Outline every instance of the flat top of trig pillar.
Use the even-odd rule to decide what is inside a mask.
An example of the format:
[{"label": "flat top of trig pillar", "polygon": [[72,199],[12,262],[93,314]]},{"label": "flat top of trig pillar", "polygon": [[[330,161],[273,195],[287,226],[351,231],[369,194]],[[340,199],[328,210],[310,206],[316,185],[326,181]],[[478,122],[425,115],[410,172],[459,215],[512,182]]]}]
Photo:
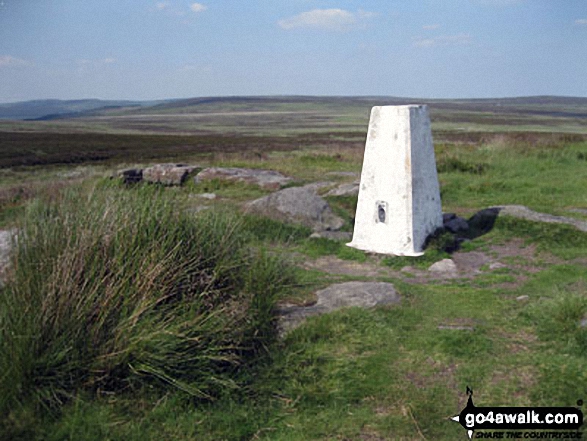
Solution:
[{"label": "flat top of trig pillar", "polygon": [[412,104],[408,105],[392,105],[374,106],[374,108],[392,109],[391,108],[397,109],[420,108],[428,107],[426,106],[428,105],[423,104]]}]

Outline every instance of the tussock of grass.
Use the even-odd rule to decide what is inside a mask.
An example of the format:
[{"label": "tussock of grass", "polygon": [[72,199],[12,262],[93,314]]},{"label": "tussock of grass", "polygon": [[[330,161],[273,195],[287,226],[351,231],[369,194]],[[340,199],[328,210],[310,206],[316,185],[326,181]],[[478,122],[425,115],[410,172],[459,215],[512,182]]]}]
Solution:
[{"label": "tussock of grass", "polygon": [[251,251],[241,225],[235,218],[223,213],[205,213],[194,219],[175,211],[172,199],[149,187],[126,193],[110,189],[67,192],[51,201],[36,201],[29,206],[21,223],[11,277],[0,298],[0,412],[4,415],[30,401],[57,408],[81,391],[119,392],[146,385],[177,389],[206,400],[223,390],[239,387],[236,375],[252,354],[257,354],[273,337],[271,312],[276,296],[293,277],[293,272],[275,257]]}]

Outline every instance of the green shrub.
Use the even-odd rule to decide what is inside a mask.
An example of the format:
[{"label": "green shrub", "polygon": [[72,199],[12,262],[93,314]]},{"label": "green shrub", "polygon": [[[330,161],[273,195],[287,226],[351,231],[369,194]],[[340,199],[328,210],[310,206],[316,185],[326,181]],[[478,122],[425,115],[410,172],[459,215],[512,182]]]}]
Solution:
[{"label": "green shrub", "polygon": [[228,388],[239,387],[235,375],[273,336],[272,313],[275,297],[293,277],[294,272],[276,258],[251,250],[237,218],[225,213],[206,212],[195,217],[176,211],[172,200],[160,191],[146,187],[130,193],[113,189],[71,190],[49,201],[36,201],[28,207],[20,225],[9,280],[0,297],[0,416],[29,401],[57,408],[81,391],[115,392],[144,385],[173,387],[199,398],[207,399]]}]

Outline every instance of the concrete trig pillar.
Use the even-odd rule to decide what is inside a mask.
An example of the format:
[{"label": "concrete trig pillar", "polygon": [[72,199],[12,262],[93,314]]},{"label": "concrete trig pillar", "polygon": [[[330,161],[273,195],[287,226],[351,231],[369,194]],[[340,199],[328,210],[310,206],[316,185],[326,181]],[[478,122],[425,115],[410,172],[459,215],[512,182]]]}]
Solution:
[{"label": "concrete trig pillar", "polygon": [[377,253],[410,256],[418,256],[423,254],[423,248],[426,238],[438,228],[442,226],[442,213],[438,180],[428,111],[426,105],[409,105],[407,106],[378,106],[372,108],[366,143],[352,242],[346,245],[362,250]]}]

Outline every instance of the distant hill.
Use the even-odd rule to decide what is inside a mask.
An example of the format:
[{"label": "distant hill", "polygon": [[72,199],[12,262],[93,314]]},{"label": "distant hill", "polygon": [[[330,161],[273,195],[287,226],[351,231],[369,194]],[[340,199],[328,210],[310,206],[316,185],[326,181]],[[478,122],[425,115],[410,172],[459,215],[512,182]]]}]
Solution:
[{"label": "distant hill", "polygon": [[517,116],[568,118],[582,121],[587,120],[587,98],[581,97],[542,96],[477,99],[437,99],[379,96],[235,96],[231,97],[205,97],[151,101],[97,100],[99,99],[71,100],[41,100],[21,102],[0,105],[0,120],[43,120],[106,117],[168,116],[186,114],[203,114],[233,112],[260,112],[302,109],[363,109],[375,105],[428,104],[436,120],[454,120],[456,114],[468,116],[462,121],[471,119],[471,115],[482,116],[487,113],[501,118],[503,124],[523,123],[510,119]]},{"label": "distant hill", "polygon": [[[203,97],[163,101],[153,105],[130,109],[124,114],[164,114],[203,113],[228,110],[255,111],[278,109],[284,105],[307,104],[331,107],[346,106],[397,105],[416,104],[428,104],[432,110],[446,110],[472,112],[488,112],[500,114],[530,114],[576,118],[587,118],[587,97],[537,96],[505,98],[468,99],[436,99],[381,96],[241,96],[232,97]],[[121,111],[116,114],[121,115]]]},{"label": "distant hill", "polygon": [[151,106],[162,102],[160,101],[138,101],[110,100],[87,99],[81,100],[55,100],[38,100],[12,103],[4,104],[0,104],[0,119],[29,120],[50,119],[64,117],[73,117],[99,110],[113,108]]}]

